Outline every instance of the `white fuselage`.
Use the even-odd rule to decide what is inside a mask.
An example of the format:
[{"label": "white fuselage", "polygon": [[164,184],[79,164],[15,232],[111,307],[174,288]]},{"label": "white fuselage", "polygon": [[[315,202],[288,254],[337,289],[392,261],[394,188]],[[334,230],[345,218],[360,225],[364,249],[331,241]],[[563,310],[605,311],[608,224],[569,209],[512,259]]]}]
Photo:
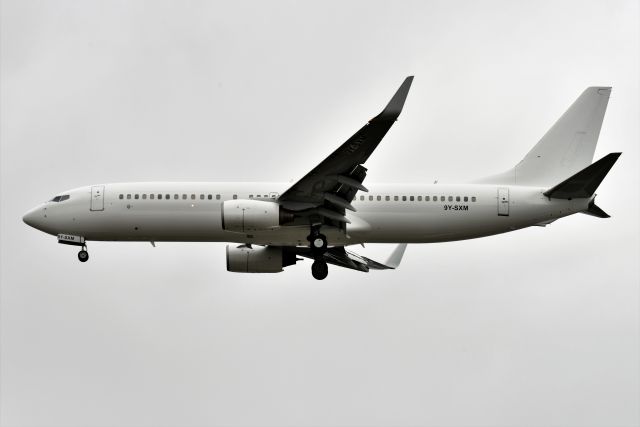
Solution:
[{"label": "white fuselage", "polygon": [[[251,243],[265,245],[308,246],[309,225],[281,226],[265,231],[242,233],[226,231],[222,229],[221,208],[224,200],[245,199],[276,201],[279,194],[287,188],[287,184],[269,183],[144,182],[96,185],[71,190],[60,194],[69,196],[68,200],[46,202],[25,214],[25,222],[49,234],[68,234],[82,236],[87,240],[118,241],[199,241]],[[368,193],[358,192],[352,203],[357,212],[347,211],[346,216],[352,222],[346,226],[346,233],[335,227],[322,227],[330,246],[366,243],[426,243],[468,239],[502,233],[544,223],[587,209],[590,199],[559,200],[544,197],[545,188],[475,184],[382,184],[370,185]]]}]

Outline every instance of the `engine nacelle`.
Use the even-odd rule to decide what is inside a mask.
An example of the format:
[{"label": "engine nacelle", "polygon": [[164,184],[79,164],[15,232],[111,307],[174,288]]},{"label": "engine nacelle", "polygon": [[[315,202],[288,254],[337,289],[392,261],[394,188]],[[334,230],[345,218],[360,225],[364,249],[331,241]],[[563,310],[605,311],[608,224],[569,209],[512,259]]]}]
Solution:
[{"label": "engine nacelle", "polygon": [[222,228],[227,231],[238,232],[265,231],[276,228],[285,223],[293,220],[293,215],[287,212],[276,202],[256,200],[239,200],[228,200],[223,202],[221,211],[222,219]]},{"label": "engine nacelle", "polygon": [[296,258],[294,253],[285,252],[282,247],[260,247],[254,248],[243,245],[237,246],[231,245],[227,245],[226,249],[227,263],[227,271],[233,272],[252,273],[275,273],[283,271],[283,268],[296,263]]}]

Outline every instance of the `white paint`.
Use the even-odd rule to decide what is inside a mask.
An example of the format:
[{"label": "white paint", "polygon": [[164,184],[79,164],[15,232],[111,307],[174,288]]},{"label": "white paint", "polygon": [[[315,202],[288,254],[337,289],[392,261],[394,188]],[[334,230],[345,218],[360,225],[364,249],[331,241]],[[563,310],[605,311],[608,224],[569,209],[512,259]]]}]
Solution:
[{"label": "white paint", "polygon": [[[232,201],[235,194],[239,200],[257,194],[266,195],[275,190],[283,191],[288,184],[274,183],[201,183],[151,182],[137,183],[103,184],[105,189],[105,207],[103,211],[90,210],[92,186],[78,188],[60,193],[71,195],[69,199],[62,202],[46,202],[29,211],[23,221],[51,235],[66,234],[83,236],[89,241],[197,241],[251,243],[264,245],[307,246],[308,226],[279,226],[267,231],[232,232],[223,230],[221,222],[221,208],[223,203]],[[369,184],[369,193],[359,193],[353,202],[356,212],[347,211],[346,216],[351,222],[344,233],[336,227],[322,227],[323,233],[327,234],[329,246],[368,243],[428,243],[469,239],[512,231],[547,221],[564,217],[586,209],[590,199],[559,200],[547,198],[542,194],[547,188],[515,186],[510,187],[481,184],[461,184],[457,185],[437,184]],[[498,190],[507,195],[507,201],[497,199]],[[221,200],[216,200],[216,194],[221,194]]]}]

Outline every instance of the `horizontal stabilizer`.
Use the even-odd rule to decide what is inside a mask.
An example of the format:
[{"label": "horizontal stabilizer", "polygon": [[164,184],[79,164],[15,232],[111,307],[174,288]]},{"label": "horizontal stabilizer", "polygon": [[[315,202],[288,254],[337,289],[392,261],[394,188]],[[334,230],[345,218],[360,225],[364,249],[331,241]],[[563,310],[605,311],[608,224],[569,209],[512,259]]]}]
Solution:
[{"label": "horizontal stabilizer", "polygon": [[583,211],[582,212],[582,213],[596,217],[601,218],[610,218],[610,215],[609,215],[599,207],[595,204],[595,200],[592,200],[589,204],[587,210]]},{"label": "horizontal stabilizer", "polygon": [[581,198],[588,198],[592,196],[621,154],[622,153],[611,153],[567,179],[559,184],[544,192],[544,195],[550,198],[564,199]]}]

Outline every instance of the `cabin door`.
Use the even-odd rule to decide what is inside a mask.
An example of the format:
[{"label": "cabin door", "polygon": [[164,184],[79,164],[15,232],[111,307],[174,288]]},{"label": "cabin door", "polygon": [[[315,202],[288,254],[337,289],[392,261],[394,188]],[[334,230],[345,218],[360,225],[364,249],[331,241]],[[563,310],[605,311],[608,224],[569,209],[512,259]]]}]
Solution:
[{"label": "cabin door", "polygon": [[509,188],[498,188],[498,196],[497,200],[498,206],[498,216],[509,216]]},{"label": "cabin door", "polygon": [[90,211],[100,211],[104,210],[104,185],[98,186],[91,186],[91,196]]}]

